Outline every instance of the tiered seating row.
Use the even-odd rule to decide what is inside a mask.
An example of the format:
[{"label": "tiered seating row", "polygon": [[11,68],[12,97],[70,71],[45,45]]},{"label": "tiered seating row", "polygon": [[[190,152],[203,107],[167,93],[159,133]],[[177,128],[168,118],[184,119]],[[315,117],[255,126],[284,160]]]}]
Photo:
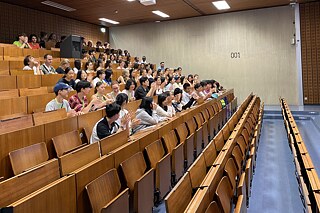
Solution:
[{"label": "tiered seating row", "polygon": [[[221,103],[219,100],[214,100],[183,113],[178,117],[166,123],[160,125],[155,129],[150,129],[142,132],[129,139],[131,142],[127,143],[128,140],[123,140],[124,146],[119,140],[124,138],[119,133],[97,143],[82,147],[73,151],[68,146],[59,158],[44,162],[45,163],[39,167],[47,171],[41,176],[35,173],[40,171],[34,168],[4,181],[0,185],[1,191],[7,189],[9,196],[7,202],[0,206],[12,206],[14,211],[18,213],[20,208],[26,212],[35,210],[38,211],[54,212],[62,206],[70,212],[74,212],[76,208],[78,212],[86,212],[90,211],[90,205],[88,205],[88,198],[84,190],[84,186],[96,178],[113,168],[119,169],[119,165],[122,171],[119,178],[117,178],[114,170],[104,176],[109,180],[116,189],[113,194],[122,194],[127,195],[127,191],[119,192],[119,185],[117,179],[121,180],[122,187],[129,187],[133,204],[133,208],[141,208],[141,204],[145,204],[153,205],[153,199],[151,199],[152,203],[148,202],[148,188],[153,197],[154,190],[153,184],[157,185],[159,183],[153,181],[154,170],[151,165],[156,156],[152,155],[157,150],[161,150],[161,143],[157,142],[163,135],[191,118],[203,110],[205,111],[213,105]],[[55,155],[52,147],[51,138],[55,138],[55,149],[59,144],[56,136],[75,130],[80,126],[91,130],[93,125],[102,117],[98,111],[74,118],[54,122],[43,125],[25,129],[20,131],[4,134],[0,140],[1,149],[1,153],[8,153],[14,150],[44,141],[47,142],[50,158]],[[228,97],[228,108],[233,111],[236,109],[236,100],[233,95],[233,91],[230,91],[218,98]],[[50,180],[46,176],[54,170],[43,166],[49,164],[55,168],[55,175],[50,179],[55,181],[47,186],[44,180]],[[12,192],[17,188],[9,186],[16,185],[12,183],[12,179],[22,186],[25,190],[20,193]],[[227,108],[223,108],[217,112],[213,111],[216,115],[223,114],[228,115],[225,112]],[[148,161],[145,160],[142,153],[145,149],[148,154]],[[139,179],[143,173],[146,178],[146,182]],[[26,180],[36,181],[39,184],[36,186]],[[142,208],[139,212],[150,212],[149,209]],[[25,170],[25,168],[17,169],[13,166],[17,172]],[[45,201],[38,204],[39,200],[45,197]],[[45,154],[42,154],[40,159],[46,159]],[[90,196],[90,186],[88,185],[87,189]],[[102,150],[106,155],[100,157]],[[167,156],[167,150],[161,152]],[[116,148],[115,150],[111,150],[109,146]],[[92,134],[84,131],[88,136]],[[61,166],[56,167],[58,161]],[[1,162],[5,162],[4,158],[2,158]],[[30,193],[38,189],[39,190],[31,194]],[[21,176],[26,179],[17,178]],[[117,206],[117,203],[110,206]],[[5,207],[3,211],[8,210]],[[119,199],[123,199],[122,195]],[[5,176],[9,174],[8,171]]]},{"label": "tiered seating row", "polygon": [[[260,103],[260,99],[250,95],[243,103],[221,130],[202,152],[186,173],[165,199],[167,212],[229,212],[232,208],[231,199],[238,197],[238,203],[235,211],[240,212],[246,212],[246,201],[250,194],[250,185],[254,168],[258,143],[262,121],[262,110],[259,109]],[[218,137],[221,132],[223,137]]]},{"label": "tiered seating row", "polygon": [[287,131],[289,144],[294,157],[294,161],[296,168],[296,177],[299,184],[302,201],[306,212],[320,212],[320,183],[319,179],[318,174],[314,166],[311,158],[299,131],[296,123],[288,105],[284,99],[280,97],[280,104],[282,109],[282,113],[284,120],[285,127]]}]

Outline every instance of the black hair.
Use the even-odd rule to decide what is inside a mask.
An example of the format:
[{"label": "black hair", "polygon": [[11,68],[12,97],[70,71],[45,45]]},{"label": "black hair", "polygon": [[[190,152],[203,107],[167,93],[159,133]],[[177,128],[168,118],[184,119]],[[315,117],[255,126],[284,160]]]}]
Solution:
[{"label": "black hair", "polygon": [[23,63],[24,63],[25,66],[28,66],[29,64],[31,55],[27,55],[24,59]]},{"label": "black hair", "polygon": [[90,63],[93,63],[91,61],[87,61],[85,64],[85,70],[87,70],[89,66]]},{"label": "black hair", "polygon": [[198,83],[194,85],[194,88],[195,90],[201,87],[201,85],[202,84]]},{"label": "black hair", "polygon": [[75,88],[77,92],[77,93],[81,92],[82,87],[83,89],[87,88],[91,88],[91,83],[87,81],[82,80],[80,81],[76,84]]},{"label": "black hair", "polygon": [[50,54],[45,54],[44,57],[44,59],[47,59],[48,56],[53,56]]},{"label": "black hair", "polygon": [[79,71],[81,68],[81,60],[77,59],[74,61],[74,65],[76,69],[77,68]]},{"label": "black hair", "polygon": [[121,108],[118,104],[114,103],[111,104],[107,105],[106,106],[106,115],[109,119],[110,118],[119,113],[121,109]]},{"label": "black hair", "polygon": [[188,84],[190,83],[186,83],[184,84],[183,85],[183,89],[185,90],[192,85]]},{"label": "black hair", "polygon": [[96,73],[96,74],[95,78],[99,78],[99,76],[105,73],[103,70],[98,70]]},{"label": "black hair", "polygon": [[97,81],[94,91],[94,93],[97,93],[97,88],[103,84],[105,83],[100,81],[98,83]]},{"label": "black hair", "polygon": [[146,77],[141,77],[139,80],[141,85],[146,81],[149,79]]},{"label": "black hair", "polygon": [[139,68],[139,64],[138,63],[134,63],[133,68],[134,69],[138,69]]},{"label": "black hair", "polygon": [[158,105],[162,108],[166,110],[165,107],[164,105],[163,107],[163,102],[165,101],[168,96],[168,94],[166,93],[161,93],[163,94],[159,94],[158,97]]},{"label": "black hair", "polygon": [[48,40],[52,40],[54,35],[56,36],[56,34],[55,33],[51,33],[48,39]]},{"label": "black hair", "polygon": [[38,39],[37,35],[33,34],[32,33],[29,37],[29,41],[33,40],[32,39],[32,37],[36,37],[38,43]]},{"label": "black hair", "polygon": [[180,82],[183,83],[185,78],[185,76],[181,76],[180,78]]},{"label": "black hair", "polygon": [[105,79],[107,80],[111,78],[111,76],[113,73],[111,69],[106,69],[105,72],[106,76]]},{"label": "black hair", "polygon": [[116,100],[115,103],[116,103],[121,106],[122,106],[123,103],[127,103],[128,101],[128,95],[124,93],[120,93],[116,96]]},{"label": "black hair", "polygon": [[106,68],[110,67],[111,61],[112,60],[107,60],[105,64],[105,68]]},{"label": "black hair", "polygon": [[68,72],[72,70],[73,71],[70,67],[67,67],[64,72],[65,72],[65,75],[69,73]]},{"label": "black hair", "polygon": [[125,85],[125,89],[128,90],[129,90],[130,86],[133,84],[136,86],[134,81],[132,79],[128,79]]},{"label": "black hair", "polygon": [[180,93],[182,94],[182,90],[180,88],[176,88],[174,91],[174,96]]},{"label": "black hair", "polygon": [[173,79],[170,75],[168,78],[167,85],[170,84]]},{"label": "black hair", "polygon": [[[88,73],[84,70],[78,70],[77,74],[76,79],[83,80],[81,78],[82,72]],[[87,80],[86,78],[85,80]]]},{"label": "black hair", "polygon": [[[189,80],[190,77],[194,78],[193,77],[193,75],[191,74],[189,74],[187,78]],[[193,79],[192,81],[189,83],[193,83]]]},{"label": "black hair", "polygon": [[200,84],[203,88],[204,87],[207,85],[207,81],[201,81]]},{"label": "black hair", "polygon": [[139,107],[140,109],[144,109],[151,117],[152,115],[152,109],[151,105],[153,101],[153,98],[151,97],[143,97],[141,103]]}]

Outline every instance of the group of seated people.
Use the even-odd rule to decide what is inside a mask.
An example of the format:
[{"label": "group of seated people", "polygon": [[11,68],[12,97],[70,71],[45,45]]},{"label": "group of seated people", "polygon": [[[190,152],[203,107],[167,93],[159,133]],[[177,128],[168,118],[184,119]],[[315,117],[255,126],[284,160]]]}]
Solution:
[{"label": "group of seated people", "polygon": [[[128,76],[122,78],[121,81],[111,81],[112,74],[112,70],[98,70],[96,76],[91,82],[86,79],[85,73],[78,69],[76,81],[74,78],[74,69],[67,67],[63,78],[55,85],[54,90],[56,98],[49,102],[46,107],[46,111],[50,111],[65,108],[67,112],[67,116],[70,117],[105,108],[106,112],[106,116],[97,122],[93,129],[90,141],[92,143],[124,129],[129,129],[129,133],[132,134],[146,127],[151,126],[174,117],[176,114],[193,106],[198,102],[214,98],[223,90],[219,83],[214,80],[204,80],[200,81],[198,75],[193,76],[191,74],[186,77],[181,74],[182,68],[175,69],[161,68],[161,65],[158,70],[149,73],[139,65],[138,69],[130,72]],[[142,99],[138,110],[133,115],[125,109],[128,102]],[[93,87],[96,92],[91,96],[90,103],[88,95]],[[77,93],[68,98],[68,94],[72,89]],[[124,91],[120,91],[120,84],[125,83]],[[107,93],[106,89],[110,84],[111,92]],[[157,96],[157,103],[154,102],[154,96]]]}]

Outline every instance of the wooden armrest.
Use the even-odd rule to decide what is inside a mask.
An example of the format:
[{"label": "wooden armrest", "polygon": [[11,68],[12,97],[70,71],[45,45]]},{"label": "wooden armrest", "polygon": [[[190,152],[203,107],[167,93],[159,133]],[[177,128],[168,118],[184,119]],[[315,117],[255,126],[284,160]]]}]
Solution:
[{"label": "wooden armrest", "polygon": [[127,188],[124,190],[113,199],[101,209],[101,213],[121,212],[129,212],[129,188]]}]

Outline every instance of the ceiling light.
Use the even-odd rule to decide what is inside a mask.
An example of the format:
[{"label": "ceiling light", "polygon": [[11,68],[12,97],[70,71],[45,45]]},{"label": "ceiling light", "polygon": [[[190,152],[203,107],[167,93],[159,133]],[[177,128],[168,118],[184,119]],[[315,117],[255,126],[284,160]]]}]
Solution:
[{"label": "ceiling light", "polygon": [[170,17],[170,16],[158,10],[154,11],[151,12],[153,13],[164,18],[166,18]]},{"label": "ceiling light", "polygon": [[108,19],[104,18],[99,18],[100,21],[109,22],[107,23],[115,24],[119,24],[119,22]]},{"label": "ceiling light", "polygon": [[134,0],[128,0],[126,1],[131,2],[136,1]]},{"label": "ceiling light", "polygon": [[48,6],[49,6],[57,8],[62,10],[69,11],[67,12],[75,11],[76,9],[60,4],[55,2],[49,1],[44,1],[40,3],[47,5]]},{"label": "ceiling light", "polygon": [[224,1],[218,1],[212,2],[215,7],[219,10],[231,9],[230,8],[230,7],[227,2],[223,0]]},{"label": "ceiling light", "polygon": [[100,30],[103,34],[104,33],[106,32],[106,28],[102,27],[101,26]]},{"label": "ceiling light", "polygon": [[160,21],[155,21],[156,23],[160,23]]}]

